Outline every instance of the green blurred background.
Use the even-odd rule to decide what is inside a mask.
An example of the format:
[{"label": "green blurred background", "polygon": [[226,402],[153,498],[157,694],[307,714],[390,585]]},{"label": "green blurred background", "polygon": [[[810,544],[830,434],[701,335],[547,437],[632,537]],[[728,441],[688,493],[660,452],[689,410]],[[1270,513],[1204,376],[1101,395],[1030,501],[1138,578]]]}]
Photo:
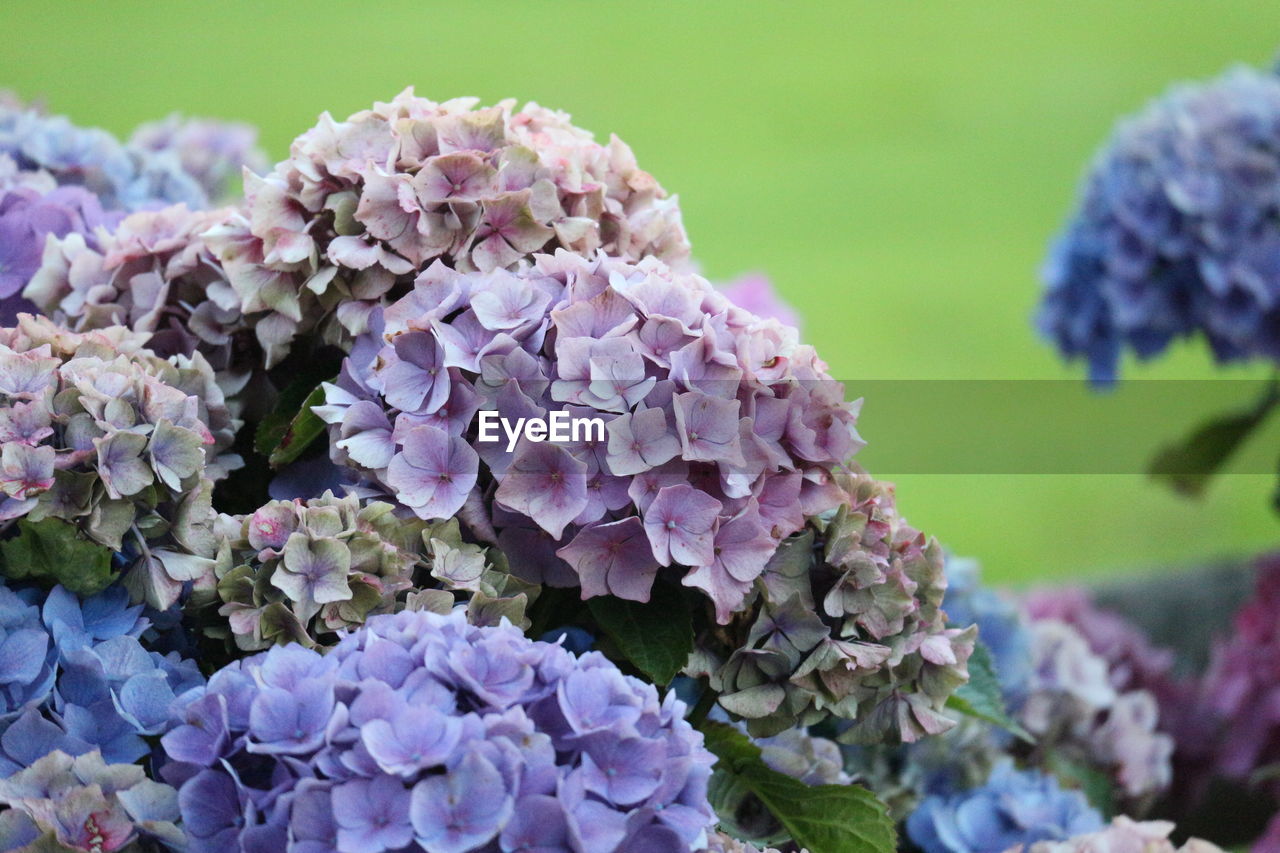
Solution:
[{"label": "green blurred background", "polygon": [[[860,379],[1065,378],[1081,372],[1062,366],[1029,329],[1043,249],[1069,209],[1081,170],[1114,121],[1178,79],[1210,76],[1236,61],[1266,63],[1280,43],[1274,3],[1189,0],[947,3],[651,2],[262,2],[49,4],[48,0],[5,0],[0,83],[76,119],[124,134],[141,122],[176,111],[254,122],[274,157],[324,109],[340,118],[411,85],[433,100],[473,94],[489,101],[508,96],[565,109],[585,128],[626,138],[644,166],[680,197],[696,254],[711,279],[764,270],[803,314],[806,335],[856,396]],[[1224,477],[1199,503],[1178,499],[1139,475],[948,475],[875,470],[896,482],[907,517],[960,552],[981,558],[991,579],[1009,581],[1096,575],[1256,550],[1276,543],[1276,525],[1266,507],[1273,477],[1243,474]],[[1200,344],[1182,346],[1158,364],[1125,371],[1128,378],[1197,378],[1215,375]],[[895,434],[894,416],[867,398],[860,423],[873,464],[876,436]],[[1151,447],[1184,431],[1187,423],[1150,423]],[[1247,369],[1222,373],[1238,379],[1262,375]]]}]

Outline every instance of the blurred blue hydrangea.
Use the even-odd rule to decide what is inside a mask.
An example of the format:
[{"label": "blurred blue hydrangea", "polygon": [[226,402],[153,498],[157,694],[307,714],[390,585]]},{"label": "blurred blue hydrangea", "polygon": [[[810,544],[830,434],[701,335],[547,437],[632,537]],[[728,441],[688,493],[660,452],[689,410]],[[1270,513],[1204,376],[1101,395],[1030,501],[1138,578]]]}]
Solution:
[{"label": "blurred blue hydrangea", "polygon": [[949,623],[958,626],[979,625],[979,640],[991,652],[1007,708],[1015,711],[1025,699],[1028,690],[1032,663],[1030,637],[1017,603],[980,583],[980,568],[977,561],[949,556],[946,563],[947,587],[943,602]]},{"label": "blurred blue hydrangea", "polygon": [[1159,355],[1174,338],[1203,333],[1218,361],[1257,357],[1280,359],[1280,76],[1242,67],[1206,84],[1180,85],[1119,125],[1094,162],[1085,181],[1078,210],[1051,251],[1044,270],[1046,289],[1038,319],[1039,328],[1069,359],[1084,358],[1095,383],[1114,380],[1121,352],[1127,347],[1142,359]]},{"label": "blurred blue hydrangea", "polygon": [[49,116],[36,110],[0,105],[0,152],[11,158],[22,171],[46,171],[61,186],[75,185],[84,187],[98,196],[104,208],[128,210],[152,209],[182,202],[193,209],[206,207],[209,200],[199,182],[184,170],[178,151],[171,149],[156,149],[124,144],[103,129],[78,127],[63,116]]},{"label": "blurred blue hydrangea", "polygon": [[1006,760],[996,766],[985,785],[962,793],[927,797],[908,818],[906,824],[907,834],[913,843],[927,853],[996,853],[1040,841],[1065,840],[1077,835],[1102,829],[1102,816],[1090,806],[1081,792],[1061,789],[1055,778],[1037,771],[1018,771]]},{"label": "blurred blue hydrangea", "polygon": [[36,588],[18,590],[0,585],[0,778],[9,776],[57,749],[74,757],[98,749],[107,763],[130,763],[148,754],[151,748],[143,738],[164,733],[169,723],[168,709],[175,696],[204,682],[196,663],[175,653],[164,655],[147,649],[140,640],[152,625],[140,606],[130,606],[128,591],[117,585],[83,601],[60,586],[45,594]]}]

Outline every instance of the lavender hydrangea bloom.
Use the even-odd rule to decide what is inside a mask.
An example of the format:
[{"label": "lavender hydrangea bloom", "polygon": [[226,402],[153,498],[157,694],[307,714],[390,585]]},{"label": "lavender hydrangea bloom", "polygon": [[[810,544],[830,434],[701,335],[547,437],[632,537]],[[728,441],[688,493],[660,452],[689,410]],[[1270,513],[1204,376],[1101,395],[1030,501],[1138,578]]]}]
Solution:
[{"label": "lavender hydrangea bloom", "polygon": [[1038,321],[1042,333],[1055,342],[1065,358],[1084,358],[1094,381],[1114,380],[1121,351],[1130,347],[1141,359],[1156,356],[1175,338],[1203,333],[1218,361],[1257,357],[1280,360],[1280,313],[1280,231],[1276,226],[1278,204],[1273,188],[1280,170],[1280,78],[1270,73],[1240,67],[1207,84],[1178,86],[1119,127],[1090,169],[1077,213],[1054,247],[1045,267],[1046,290]]},{"label": "lavender hydrangea bloom", "polygon": [[238,461],[224,451],[231,445],[235,427],[207,362],[199,354],[162,359],[142,347],[146,337],[119,327],[83,334],[68,332],[44,318],[21,315],[17,326],[0,331],[0,519],[59,519],[75,526],[82,536],[120,553],[126,536],[140,549],[128,567],[127,582],[135,597],[163,610],[176,601],[185,582],[212,578],[211,494],[212,480]]},{"label": "lavender hydrangea bloom", "polygon": [[[512,551],[512,570],[532,583],[568,581],[590,595],[609,593],[644,602],[661,567],[681,567],[685,585],[705,591],[722,623],[742,606],[780,540],[801,528],[805,516],[833,509],[842,500],[830,477],[859,445],[852,412],[811,348],[796,343],[793,331],[738,309],[697,276],[677,273],[653,258],[636,265],[600,255],[590,258],[563,253],[538,256],[529,270],[460,273],[437,263],[417,278],[413,291],[388,307],[376,333],[362,336],[319,414],[332,425],[332,457],[359,477],[359,489],[386,494],[427,520],[462,513],[476,538],[524,535],[546,543],[539,561],[532,552]],[[559,444],[521,439],[509,453],[502,443],[480,440],[481,415],[521,418],[557,411],[604,423],[608,433]]]},{"label": "lavender hydrangea bloom", "polygon": [[185,838],[176,823],[178,816],[177,793],[172,787],[147,779],[141,766],[107,762],[96,749],[75,757],[54,751],[23,770],[0,781],[0,829],[0,848],[7,850],[39,850],[107,851],[142,849],[138,843],[180,848]]},{"label": "lavender hydrangea bloom", "polygon": [[140,640],[152,625],[140,606],[130,606],[128,591],[118,585],[82,600],[58,586],[41,598],[35,589],[16,590],[0,585],[0,653],[4,661],[0,682],[0,777],[13,775],[55,751],[77,756],[96,749],[107,763],[131,763],[151,752],[144,738],[162,733],[169,726],[169,706],[176,696],[203,682],[197,665],[175,653],[163,654],[147,649]]},{"label": "lavender hydrangea bloom", "polygon": [[567,115],[530,104],[518,110],[512,100],[481,109],[473,98],[438,104],[406,92],[339,122],[325,113],[317,126],[295,140],[289,157],[264,177],[247,177],[245,215],[230,218],[212,239],[267,354],[269,367],[283,357],[295,335],[317,331],[324,340],[340,343],[366,331],[373,307],[406,291],[414,276],[435,261],[457,270],[489,272],[510,267],[536,253],[561,248],[585,254],[599,249],[630,261],[651,255],[677,262],[687,257],[688,247],[677,206],[651,176],[639,169],[628,147],[614,136],[605,146],[571,124]]},{"label": "lavender hydrangea bloom", "polygon": [[684,707],[672,694],[660,701],[656,689],[620,673],[596,652],[576,657],[557,645],[529,641],[511,624],[477,628],[459,610],[447,615],[411,611],[374,617],[324,656],[292,644],[232,664],[214,675],[205,687],[188,692],[176,705],[181,724],[161,739],[171,761],[163,772],[179,787],[179,804],[193,853],[262,844],[369,853],[406,849],[457,853],[482,849],[559,851],[596,850],[699,850],[715,818],[705,798],[712,757],[683,717]]},{"label": "lavender hydrangea bloom", "polygon": [[1173,738],[1159,730],[1159,709],[1155,697],[1146,690],[1118,691],[1114,686],[1107,660],[1093,652],[1085,638],[1071,625],[1050,618],[1031,622],[1032,676],[1029,695],[1019,714],[1020,721],[1033,735],[1055,741],[1055,748],[1087,764],[1104,769],[1114,778],[1119,793],[1134,802],[1167,789],[1172,781]]},{"label": "lavender hydrangea bloom", "polygon": [[204,118],[187,118],[174,114],[164,119],[144,124],[135,129],[128,143],[134,149],[160,153],[175,152],[184,171],[195,179],[210,199],[222,199],[232,192],[238,192],[242,170],[264,171],[269,165],[266,155],[258,146],[258,130],[250,125]]},{"label": "lavender hydrangea bloom", "polygon": [[983,787],[946,797],[928,797],[906,821],[907,833],[913,843],[927,853],[997,853],[1041,841],[1061,841],[1103,828],[1102,817],[1088,805],[1082,792],[1061,790],[1055,778],[1035,771],[1018,771],[1008,762],[997,767]]},{"label": "lavender hydrangea bloom", "polygon": [[135,210],[182,202],[193,208],[204,207],[208,201],[197,181],[183,170],[179,159],[172,151],[154,152],[123,144],[102,129],[76,127],[66,117],[45,115],[35,111],[0,106],[0,153],[10,156],[22,170],[48,172],[61,185],[81,185],[98,197],[105,208]]}]

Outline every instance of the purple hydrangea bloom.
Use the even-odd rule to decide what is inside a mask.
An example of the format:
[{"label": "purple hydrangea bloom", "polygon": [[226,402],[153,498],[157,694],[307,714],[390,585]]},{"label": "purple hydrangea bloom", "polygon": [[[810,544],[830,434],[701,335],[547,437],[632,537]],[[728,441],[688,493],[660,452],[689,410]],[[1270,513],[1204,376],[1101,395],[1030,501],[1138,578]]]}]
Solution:
[{"label": "purple hydrangea bloom", "polygon": [[[585,254],[600,250],[633,261],[650,255],[681,263],[689,253],[678,207],[652,177],[639,169],[629,148],[614,136],[604,145],[570,123],[568,116],[531,103],[518,110],[512,100],[481,109],[474,98],[435,103],[406,92],[339,122],[326,113],[316,126],[295,140],[289,158],[262,177],[250,173],[246,180],[246,208],[210,236],[267,355],[268,368],[285,356],[295,335],[315,333],[329,342],[344,343],[367,330],[374,307],[407,291],[415,276],[434,262],[463,271],[489,272],[510,268],[538,253],[564,249]],[[541,313],[537,295],[521,287],[493,288],[474,305],[473,321],[487,330],[519,330],[524,313]]]},{"label": "purple hydrangea bloom", "polygon": [[0,776],[10,776],[58,750],[74,757],[96,749],[107,763],[132,763],[152,751],[144,738],[162,733],[170,725],[169,706],[176,697],[204,681],[195,663],[174,653],[162,654],[148,649],[142,641],[151,624],[140,606],[130,606],[128,591],[118,585],[83,600],[58,585],[42,597],[35,588],[19,590],[0,585],[0,754]]},{"label": "purple hydrangea bloom", "polygon": [[264,654],[234,662],[179,699],[175,708],[180,724],[161,739],[171,761],[163,773],[179,787],[179,804],[193,853],[246,846],[261,840],[357,853],[391,850],[468,851],[699,850],[715,818],[705,798],[712,757],[683,717],[684,706],[672,695],[661,701],[655,688],[620,673],[597,652],[576,657],[559,646],[528,640],[509,623],[486,628],[469,625],[461,608],[448,615],[413,611],[375,617],[340,641],[326,657],[296,645],[275,647]]},{"label": "purple hydrangea bloom", "polygon": [[1103,828],[1102,817],[1088,805],[1082,792],[1061,789],[1055,778],[1035,771],[1017,771],[1009,762],[996,767],[984,786],[947,797],[935,796],[925,799],[906,821],[907,835],[925,853],[997,853],[1041,841],[1061,841]]},{"label": "purple hydrangea bloom", "polygon": [[[811,348],[798,344],[792,331],[737,308],[696,275],[677,273],[653,258],[639,264],[561,252],[522,270],[460,273],[437,263],[417,278],[413,291],[388,307],[374,334],[363,336],[319,413],[334,426],[333,459],[359,475],[362,488],[384,492],[425,519],[461,514],[468,501],[483,507],[496,534],[524,528],[555,552],[547,566],[512,553],[513,571],[533,582],[573,576],[588,595],[611,594],[645,602],[660,567],[685,566],[685,584],[705,591],[722,623],[744,602],[780,540],[796,532],[804,516],[833,509],[841,498],[827,481],[859,445],[852,412]],[[511,420],[556,412],[603,424],[606,429],[557,443],[524,436],[515,442],[482,440],[480,422],[496,414]],[[784,482],[792,485],[783,505],[773,501]],[[769,348],[768,369],[749,360]],[[454,430],[433,425],[449,420]]]},{"label": "purple hydrangea bloom", "polygon": [[1084,358],[1094,381],[1114,380],[1122,349],[1131,348],[1141,359],[1158,355],[1173,339],[1203,333],[1218,361],[1257,357],[1280,361],[1280,264],[1280,231],[1276,225],[1280,205],[1273,189],[1280,171],[1280,76],[1240,67],[1211,82],[1178,86],[1134,117],[1121,123],[1088,172],[1078,211],[1054,247],[1045,267],[1046,290],[1037,322],[1066,358]]},{"label": "purple hydrangea bloom", "polygon": [[[1209,669],[1204,678],[1204,695],[1221,733],[1216,748],[1218,769],[1229,778],[1245,780],[1261,769],[1280,763],[1280,626],[1275,615],[1280,611],[1280,559],[1273,555],[1259,561],[1253,597],[1235,614],[1232,633],[1216,644]],[[1272,781],[1272,790],[1280,788]]]}]

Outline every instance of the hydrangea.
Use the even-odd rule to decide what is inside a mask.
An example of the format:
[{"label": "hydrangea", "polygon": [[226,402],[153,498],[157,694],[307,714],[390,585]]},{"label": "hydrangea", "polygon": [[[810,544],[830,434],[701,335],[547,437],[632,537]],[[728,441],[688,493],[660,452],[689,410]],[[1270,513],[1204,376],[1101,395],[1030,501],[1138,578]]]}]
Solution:
[{"label": "hydrangea", "polygon": [[906,821],[906,830],[911,841],[925,853],[995,853],[1042,841],[1061,841],[1103,828],[1102,818],[1088,803],[1081,792],[1061,789],[1055,778],[1037,771],[1019,771],[1008,762],[997,766],[984,786],[949,796],[933,796],[925,799]]},{"label": "hydrangea", "polygon": [[1232,632],[1216,644],[1209,669],[1204,678],[1204,693],[1221,729],[1221,739],[1217,746],[1219,770],[1230,778],[1245,780],[1261,768],[1280,764],[1280,625],[1276,615],[1280,610],[1280,558],[1272,556],[1258,562],[1254,595],[1235,615]]},{"label": "hydrangea", "polygon": [[130,606],[128,591],[117,585],[83,601],[59,586],[42,598],[35,589],[18,590],[0,585],[0,777],[8,777],[56,751],[76,756],[96,750],[108,764],[131,763],[152,752],[145,738],[165,732],[169,723],[169,705],[176,697],[204,681],[195,663],[174,653],[164,654],[148,650],[140,640],[151,625],[141,606]]},{"label": "hydrangea", "polygon": [[1158,697],[1171,694],[1174,657],[1172,650],[1153,645],[1145,633],[1119,613],[1100,608],[1086,589],[1056,587],[1031,592],[1023,598],[1023,607],[1031,621],[1056,620],[1073,626],[1086,641],[1092,651],[1106,661],[1109,681],[1117,691],[1148,690]]},{"label": "hydrangea", "polygon": [[373,501],[363,505],[353,496],[339,499],[327,492],[323,497],[306,501],[272,501],[248,516],[222,517],[218,531],[219,544],[214,566],[215,588],[196,591],[188,605],[210,636],[232,640],[240,650],[257,651],[276,643],[299,642],[308,646],[333,645],[339,631],[364,624],[369,616],[407,608],[449,612],[455,603],[455,591],[472,596],[467,606],[473,622],[495,625],[503,615],[519,625],[531,594],[493,564],[497,556],[459,539],[456,522],[431,527],[416,519],[396,518],[391,504]]},{"label": "hydrangea", "polygon": [[44,248],[43,260],[23,294],[41,311],[71,330],[81,332],[121,325],[149,336],[147,346],[160,355],[191,355],[198,350],[215,370],[226,395],[238,395],[261,366],[262,355],[240,309],[239,299],[202,235],[226,216],[226,211],[193,211],[181,204],[161,209],[131,214],[112,229],[88,236],[72,232]]},{"label": "hydrangea", "polygon": [[949,730],[955,723],[944,711],[947,697],[968,678],[967,666],[977,629],[948,628],[940,606],[946,586],[941,548],[906,523],[897,513],[891,487],[860,474],[836,476],[843,500],[838,510],[807,519],[804,529],[783,539],[764,571],[750,605],[734,615],[728,631],[702,631],[692,668],[708,677],[724,708],[747,720],[752,731],[765,736],[796,724],[811,725],[831,716],[853,722],[841,733],[841,741],[854,743],[911,742]]},{"label": "hydrangea", "polygon": [[[943,605],[949,621],[958,625],[976,624],[979,629],[979,638],[991,654],[1006,706],[1017,709],[1025,698],[1031,674],[1030,637],[1022,611],[1016,601],[981,583],[979,564],[973,560],[949,556],[946,561],[947,587]],[[1045,594],[1045,600],[1053,599],[1053,594]],[[1033,619],[1037,611],[1032,608]]]},{"label": "hydrangea", "polygon": [[1167,789],[1171,783],[1173,739],[1159,730],[1159,708],[1154,696],[1146,690],[1119,691],[1113,686],[1108,662],[1093,651],[1081,633],[1067,623],[1047,618],[1031,624],[1033,673],[1029,695],[1018,716],[1023,725],[1048,748],[1050,741],[1055,748],[1085,763],[1106,769],[1115,781],[1119,793],[1133,801],[1140,801]]},{"label": "hydrangea", "polygon": [[1118,127],[1086,177],[1078,211],[1054,247],[1045,267],[1046,292],[1037,323],[1067,358],[1084,358],[1095,381],[1113,380],[1121,351],[1127,347],[1144,359],[1162,352],[1172,339],[1203,333],[1218,361],[1260,356],[1280,360],[1280,229],[1276,226],[1280,205],[1273,188],[1280,177],[1280,76],[1240,67],[1207,84],[1178,86]]},{"label": "hydrangea", "polygon": [[518,110],[512,100],[481,109],[474,98],[436,104],[409,91],[340,122],[325,113],[318,124],[294,141],[290,157],[265,176],[247,176],[245,215],[232,218],[214,237],[229,277],[256,329],[270,366],[283,357],[295,335],[316,330],[327,342],[340,343],[367,330],[370,312],[385,298],[401,295],[417,273],[436,261],[462,272],[507,269],[537,252],[562,248],[585,254],[598,249],[629,261],[652,255],[678,263],[689,250],[677,206],[652,177],[639,169],[629,148],[614,136],[605,146],[571,124],[567,115],[530,104]]},{"label": "hydrangea", "polygon": [[281,646],[232,664],[180,699],[175,709],[182,723],[161,740],[168,757],[165,776],[179,786],[179,804],[192,853],[231,849],[333,849],[366,853],[406,849],[456,853],[479,849],[666,851],[701,849],[714,818],[705,796],[712,758],[683,717],[684,705],[671,693],[662,701],[654,687],[622,674],[596,652],[576,657],[559,646],[527,640],[514,626],[474,627],[457,611],[448,615],[412,611],[374,617],[324,656],[298,645]]},{"label": "hydrangea", "polygon": [[62,329],[47,319],[22,315],[17,326],[0,331],[0,519],[36,522],[55,519],[75,526],[84,538],[124,554],[126,535],[132,552],[127,581],[135,596],[162,610],[176,601],[184,582],[199,579],[202,563],[190,554],[212,555],[210,482],[236,460],[220,453],[230,446],[235,429],[207,362],[199,354],[162,359],[142,347],[146,337],[118,327],[80,335]]},{"label": "hydrangea", "polygon": [[1217,846],[1197,838],[1192,838],[1177,846],[1168,838],[1174,829],[1174,824],[1164,821],[1138,822],[1122,815],[1116,817],[1109,825],[1097,831],[1086,833],[1064,841],[1052,840],[1039,841],[1018,848],[1018,853],[1096,853],[1101,850],[1110,853],[1222,853]]},{"label": "hydrangea", "polygon": [[126,849],[145,849],[129,846],[142,841],[180,849],[185,838],[176,824],[178,816],[177,792],[173,788],[146,778],[143,767],[127,764],[108,764],[96,750],[75,757],[55,751],[0,783],[0,833],[0,848],[7,850],[68,850],[96,853]]},{"label": "hydrangea", "polygon": [[[413,291],[387,308],[374,334],[362,335],[317,413],[330,424],[333,459],[356,475],[359,494],[387,495],[425,520],[459,515],[474,539],[495,543],[509,555],[512,573],[531,583],[580,588],[583,599],[604,594],[644,602],[661,574],[703,593],[723,630],[709,631],[703,663],[731,712],[754,719],[757,733],[811,723],[831,713],[866,716],[873,735],[913,737],[950,725],[935,712],[963,679],[970,641],[943,628],[941,557],[937,548],[896,519],[888,492],[866,479],[837,481],[858,445],[853,410],[812,349],[795,341],[795,331],[737,308],[696,275],[677,273],[655,258],[636,263],[562,253],[537,257],[529,270],[461,273],[436,263],[416,280]],[[604,425],[602,432],[562,442],[482,440],[480,421],[494,414],[510,423],[558,412]],[[801,620],[805,630],[782,640],[773,625],[777,619]],[[809,565],[812,539],[833,536],[818,565]],[[782,544],[789,555],[771,573],[768,568]],[[723,644],[729,638],[749,638],[743,648]]]},{"label": "hydrangea", "polygon": [[[843,499],[831,476],[859,445],[841,385],[829,379],[811,347],[796,344],[793,331],[738,309],[696,275],[676,273],[654,258],[635,265],[615,259],[558,253],[518,272],[460,273],[437,263],[416,279],[413,291],[387,308],[379,333],[362,336],[318,413],[332,425],[333,459],[358,475],[362,490],[387,494],[425,520],[460,514],[479,538],[491,533],[513,559],[512,569],[531,582],[582,587],[584,597],[607,594],[645,602],[661,568],[682,566],[684,584],[706,592],[722,624],[742,605],[781,539],[803,527],[804,515],[832,510]],[[479,412],[515,420],[559,411],[606,427],[568,442],[481,441]]]},{"label": "hydrangea", "polygon": [[97,196],[105,209],[137,210],[179,203],[195,208],[206,207],[207,197],[196,179],[184,171],[178,155],[172,150],[154,151],[122,143],[103,129],[76,127],[64,116],[49,116],[35,110],[0,104],[0,153],[9,156],[21,170],[47,172],[60,186],[79,185]]},{"label": "hydrangea", "polygon": [[14,296],[20,292],[39,267],[47,236],[62,238],[75,233],[82,240],[100,226],[109,226],[119,219],[119,215],[104,212],[98,198],[82,187],[69,186],[59,187],[49,174],[41,172],[21,172],[7,155],[0,153],[0,305],[6,313],[5,322],[12,323],[16,316]]},{"label": "hydrangea", "polygon": [[232,193],[238,194],[243,170],[264,171],[269,165],[266,155],[258,146],[258,130],[250,125],[204,118],[185,118],[175,113],[162,120],[146,123],[135,129],[128,143],[134,149],[159,153],[174,152],[184,171],[195,179],[210,199],[221,199]]},{"label": "hydrangea", "polygon": [[761,751],[761,758],[771,769],[799,780],[810,786],[848,784],[850,780],[843,767],[844,761],[838,744],[833,740],[815,735],[803,729],[795,728],[770,737],[758,739],[756,743]]}]

